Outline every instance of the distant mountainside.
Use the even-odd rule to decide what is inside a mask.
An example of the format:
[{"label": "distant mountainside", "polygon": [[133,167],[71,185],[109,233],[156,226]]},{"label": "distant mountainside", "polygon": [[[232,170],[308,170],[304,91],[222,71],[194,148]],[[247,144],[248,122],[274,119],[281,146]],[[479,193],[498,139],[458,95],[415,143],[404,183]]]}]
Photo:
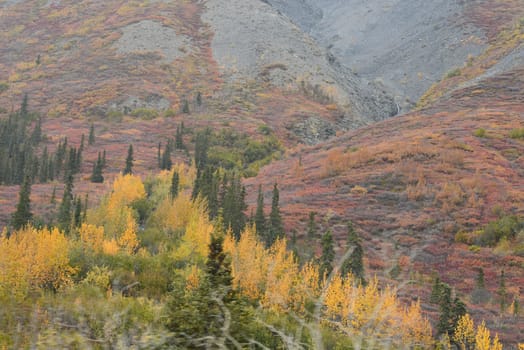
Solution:
[{"label": "distant mountainside", "polygon": [[288,1],[267,0],[276,8],[285,14],[331,52],[341,63],[357,74],[369,80],[380,80],[405,111],[411,109],[430,86],[454,69],[462,67],[467,60],[480,54],[486,49],[492,37],[494,27],[506,23],[511,16],[518,16],[523,1],[459,1],[439,0],[435,1],[413,0],[373,0],[369,1],[351,0],[292,0]]},{"label": "distant mountainside", "polygon": [[324,119],[324,128],[335,130],[353,128],[392,116],[398,112],[397,106],[381,86],[358,78],[287,18],[268,5],[258,0],[234,1],[212,0],[204,2],[151,1],[146,3],[138,2],[107,1],[99,2],[62,0],[43,2],[21,1],[1,1],[0,68],[3,82],[9,87],[1,96],[5,102],[26,92],[30,94],[35,104],[49,115],[58,116],[62,114],[104,117],[112,111],[131,113],[134,109],[147,108],[162,112],[169,109],[179,110],[184,102],[200,90],[208,99],[216,97],[223,102],[222,96],[238,89],[269,85],[290,93],[300,95],[340,110],[336,124]]}]

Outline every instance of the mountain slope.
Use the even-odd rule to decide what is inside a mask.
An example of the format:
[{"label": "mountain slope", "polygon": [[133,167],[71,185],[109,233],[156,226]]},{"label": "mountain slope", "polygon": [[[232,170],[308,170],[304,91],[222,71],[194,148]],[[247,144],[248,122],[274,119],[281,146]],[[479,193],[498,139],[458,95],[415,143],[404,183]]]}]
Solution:
[{"label": "mountain slope", "polygon": [[[0,97],[4,105],[26,93],[30,93],[35,107],[52,117],[67,115],[105,118],[113,112],[128,114],[139,108],[153,109],[161,113],[169,109],[179,110],[186,99],[192,101],[198,90],[209,100],[207,112],[217,113],[224,110],[224,95],[237,94],[242,88],[256,96],[257,90],[275,87],[288,95],[305,96],[338,111],[338,123],[328,125],[334,129],[356,127],[389,117],[398,111],[392,99],[380,89],[360,79],[341,66],[307,35],[268,5],[256,0],[237,2],[210,0],[206,2],[158,1],[145,3],[112,0],[104,2],[72,1],[34,2],[29,1],[3,2],[0,25],[2,32],[0,39],[2,60],[0,67],[3,83],[10,87]],[[245,20],[251,12],[256,13],[253,20]],[[310,115],[324,120],[323,115],[314,113]]]},{"label": "mountain slope", "polygon": [[475,57],[483,52],[500,28],[518,19],[523,13],[524,4],[523,0],[511,1],[466,1],[378,0],[367,1],[351,0],[322,0],[318,1],[298,0],[287,1],[269,0],[272,5],[279,9],[314,37],[345,65],[366,79],[382,81],[405,111],[411,109],[417,101],[429,87],[455,68],[461,67],[471,57]]}]

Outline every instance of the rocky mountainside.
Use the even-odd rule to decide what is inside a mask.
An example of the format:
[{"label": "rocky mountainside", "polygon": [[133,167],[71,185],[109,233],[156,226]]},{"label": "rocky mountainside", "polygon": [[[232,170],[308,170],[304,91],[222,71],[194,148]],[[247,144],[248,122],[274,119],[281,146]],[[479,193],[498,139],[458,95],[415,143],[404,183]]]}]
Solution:
[{"label": "rocky mountainside", "polygon": [[357,74],[369,80],[379,80],[385,85],[405,111],[410,110],[427,89],[453,69],[462,67],[467,60],[482,53],[488,44],[490,34],[484,23],[474,20],[475,11],[484,6],[490,6],[490,1],[457,1],[441,0],[428,2],[423,0],[373,0],[369,1],[351,0],[292,0],[288,1],[270,0],[268,1],[316,39],[347,67]]},{"label": "rocky mountainside", "polygon": [[53,116],[62,113],[105,117],[111,111],[130,113],[139,107],[162,111],[179,108],[192,91],[200,90],[207,97],[220,99],[241,87],[246,89],[267,85],[314,100],[339,110],[337,123],[326,122],[322,116],[312,116],[323,121],[324,129],[344,129],[353,128],[390,117],[399,111],[382,86],[359,78],[286,17],[267,4],[258,0],[236,1],[212,0],[204,2],[180,2],[152,1],[147,3],[114,1],[100,2],[73,2],[64,0],[45,2],[17,1],[3,1],[0,25],[2,29],[0,71],[9,88],[1,97],[6,101],[27,92],[31,94],[36,105]]}]

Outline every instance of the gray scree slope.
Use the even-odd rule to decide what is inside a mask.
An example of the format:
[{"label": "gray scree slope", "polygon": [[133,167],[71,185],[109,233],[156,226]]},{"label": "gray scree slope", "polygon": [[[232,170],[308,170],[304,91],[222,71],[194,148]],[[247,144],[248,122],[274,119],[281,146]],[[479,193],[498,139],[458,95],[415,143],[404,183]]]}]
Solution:
[{"label": "gray scree slope", "polygon": [[470,55],[479,55],[486,47],[486,40],[482,31],[470,24],[464,23],[462,14],[467,1],[453,0],[285,0],[266,0],[309,33],[322,45],[326,47],[345,65],[364,78],[382,81],[395,96],[397,102],[406,110],[410,108],[432,84],[440,79],[451,69],[462,66]]},{"label": "gray scree slope", "polygon": [[213,54],[227,80],[233,82],[245,79],[267,79],[276,86],[296,88],[302,81],[311,86],[318,85],[338,103],[345,111],[344,124],[346,128],[358,127],[396,114],[397,108],[391,97],[384,93],[384,88],[365,81],[359,78],[342,65],[313,39],[270,5],[260,0],[209,0],[205,2],[206,10],[202,19],[210,25],[214,33],[212,44]]}]

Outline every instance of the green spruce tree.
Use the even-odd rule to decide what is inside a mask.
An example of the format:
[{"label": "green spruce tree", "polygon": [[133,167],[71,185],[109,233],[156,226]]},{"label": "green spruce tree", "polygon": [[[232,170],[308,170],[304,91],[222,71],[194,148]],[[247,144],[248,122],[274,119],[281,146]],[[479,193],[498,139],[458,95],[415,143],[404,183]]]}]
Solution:
[{"label": "green spruce tree", "polygon": [[268,239],[266,242],[266,246],[270,246],[278,239],[284,237],[284,232],[280,210],[279,203],[279,191],[278,186],[275,182],[273,190],[271,211],[269,217],[268,235]]},{"label": "green spruce tree", "polygon": [[351,273],[355,280],[364,285],[366,283],[365,279],[363,259],[364,251],[362,246],[361,241],[356,232],[351,221],[348,224],[348,236],[347,241],[348,249],[353,249],[351,253],[347,259],[343,263],[341,268],[341,272],[342,276],[347,276],[348,273]]},{"label": "green spruce tree", "polygon": [[319,265],[319,270],[321,278],[324,277],[328,277],[331,273],[333,269],[333,264],[335,256],[334,245],[334,241],[333,236],[331,230],[329,230],[322,236],[321,240],[322,254],[320,258]]},{"label": "green spruce tree", "polygon": [[309,215],[307,227],[307,236],[309,240],[312,240],[316,238],[317,234],[317,225],[315,221],[315,219],[316,213],[312,211],[312,212],[309,213]]},{"label": "green spruce tree", "polygon": [[171,181],[170,194],[172,199],[174,199],[178,196],[180,184],[180,178],[179,173],[175,170],[173,173]]},{"label": "green spruce tree", "polygon": [[78,196],[74,201],[75,206],[74,210],[73,221],[73,226],[76,228],[80,227],[80,226],[82,223],[82,207],[81,200]]},{"label": "green spruce tree", "polygon": [[30,196],[31,190],[31,180],[29,176],[25,176],[24,180],[20,188],[19,195],[19,200],[17,205],[16,210],[12,216],[12,225],[15,230],[20,229],[26,225],[31,221],[32,217]]},{"label": "green spruce tree", "polygon": [[258,234],[261,239],[265,241],[267,233],[266,230],[266,218],[264,212],[264,197],[261,184],[260,186],[259,184],[257,200],[257,205],[255,214],[254,221],[256,228]]},{"label": "green spruce tree", "polygon": [[71,172],[68,172],[66,179],[62,201],[59,208],[58,217],[58,225],[64,232],[69,233],[71,228],[72,218],[73,194],[73,176]]},{"label": "green spruce tree", "polygon": [[134,160],[133,155],[133,146],[130,144],[129,146],[125,164],[125,168],[123,172],[123,175],[133,174],[133,164]]},{"label": "green spruce tree", "polygon": [[97,160],[93,165],[93,169],[91,177],[91,182],[96,183],[102,183],[104,182],[104,178],[102,174],[103,164],[102,166],[103,161],[100,153],[99,151]]},{"label": "green spruce tree", "polygon": [[90,126],[89,134],[88,139],[88,145],[90,145],[90,146],[95,144],[95,133],[94,126],[93,122]]}]

